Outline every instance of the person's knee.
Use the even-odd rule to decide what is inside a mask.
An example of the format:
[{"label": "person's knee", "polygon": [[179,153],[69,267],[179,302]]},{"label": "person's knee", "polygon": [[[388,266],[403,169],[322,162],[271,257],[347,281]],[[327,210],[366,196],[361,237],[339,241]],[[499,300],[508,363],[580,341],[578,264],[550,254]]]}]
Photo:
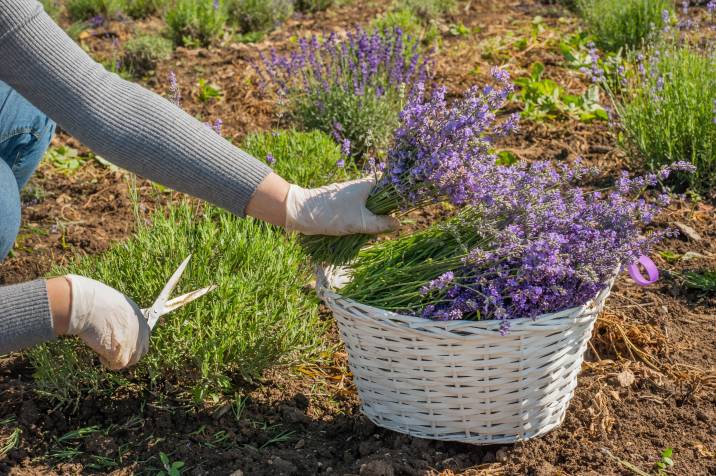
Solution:
[{"label": "person's knee", "polygon": [[49,145],[55,130],[55,123],[15,91],[0,82],[0,157],[11,169],[16,179],[18,189],[22,189],[42,159]]},{"label": "person's knee", "polygon": [[4,161],[0,160],[0,262],[10,253],[20,228],[21,208],[20,197],[15,176],[10,168]]}]

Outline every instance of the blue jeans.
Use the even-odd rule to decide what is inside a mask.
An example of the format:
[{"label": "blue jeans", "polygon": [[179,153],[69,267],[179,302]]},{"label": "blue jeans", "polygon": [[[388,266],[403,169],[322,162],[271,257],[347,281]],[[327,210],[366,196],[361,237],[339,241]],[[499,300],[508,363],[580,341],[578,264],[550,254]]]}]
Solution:
[{"label": "blue jeans", "polygon": [[12,248],[20,228],[21,210],[21,202],[20,193],[41,161],[55,131],[55,124],[46,116],[6,84],[0,81],[0,262],[6,257]]}]

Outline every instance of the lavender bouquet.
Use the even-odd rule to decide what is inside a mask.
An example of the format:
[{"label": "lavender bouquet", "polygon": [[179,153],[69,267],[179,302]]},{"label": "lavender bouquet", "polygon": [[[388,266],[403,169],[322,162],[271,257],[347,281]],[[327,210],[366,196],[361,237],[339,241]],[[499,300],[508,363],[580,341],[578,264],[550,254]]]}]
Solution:
[{"label": "lavender bouquet", "polygon": [[[485,182],[483,176],[493,174],[497,157],[494,151],[493,140],[516,129],[517,116],[513,115],[503,121],[498,121],[497,113],[504,105],[512,89],[509,74],[496,68],[492,73],[496,84],[481,88],[473,87],[461,98],[451,104],[446,101],[446,88],[437,88],[429,97],[421,93],[415,95],[400,114],[400,125],[394,134],[393,142],[383,166],[383,173],[367,200],[367,208],[374,213],[384,215],[396,212],[403,213],[434,203],[446,201],[458,206],[477,201],[485,194],[480,185]],[[313,259],[324,264],[344,264],[350,261],[371,237],[367,235],[352,235],[345,237],[329,237],[321,236],[305,237],[303,241]],[[417,85],[418,90],[422,91],[423,85]]]},{"label": "lavender bouquet", "polygon": [[437,320],[478,319],[502,319],[502,332],[508,332],[510,319],[532,317],[584,304],[604,288],[620,266],[628,265],[649,252],[670,231],[659,231],[644,235],[641,231],[668,202],[668,195],[660,195],[653,203],[641,197],[646,189],[664,180],[675,170],[693,171],[693,166],[685,163],[673,164],[653,174],[632,179],[623,174],[612,190],[586,190],[575,183],[585,176],[596,172],[582,167],[556,167],[543,162],[495,167],[494,173],[481,176],[482,197],[449,221],[413,235],[375,245],[362,251],[352,266],[352,281],[340,291],[345,296],[375,307]]},{"label": "lavender bouquet", "polygon": [[332,135],[357,158],[369,151],[376,153],[385,152],[392,131],[397,127],[398,114],[407,100],[417,92],[416,87],[429,79],[429,60],[417,53],[417,43],[411,48],[401,29],[367,32],[359,28],[341,40],[334,34],[324,38],[299,39],[297,50],[284,57],[271,50],[269,57],[261,54],[259,64],[254,65],[263,90],[272,90],[278,93],[291,118],[307,129],[318,129]]}]

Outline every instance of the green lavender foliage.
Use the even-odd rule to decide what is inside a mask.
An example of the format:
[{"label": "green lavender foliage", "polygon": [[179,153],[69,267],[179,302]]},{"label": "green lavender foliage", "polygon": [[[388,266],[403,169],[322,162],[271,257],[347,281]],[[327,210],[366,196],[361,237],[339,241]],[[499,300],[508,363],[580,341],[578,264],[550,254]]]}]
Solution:
[{"label": "green lavender foliage", "polygon": [[351,157],[343,157],[339,147],[331,137],[320,131],[311,131],[307,132],[289,130],[289,131],[262,132],[251,134],[245,139],[242,148],[260,160],[266,161],[267,156],[269,164],[277,173],[288,181],[303,187],[317,187],[333,182],[347,180],[359,176],[359,171]]},{"label": "green lavender foliage", "polygon": [[46,13],[51,17],[56,20],[60,13],[61,9],[61,5],[59,0],[40,0],[40,4],[41,3]]},{"label": "green lavender foliage", "polygon": [[697,167],[696,173],[676,175],[677,185],[690,185],[700,191],[709,192],[716,186],[716,94],[716,57],[713,53],[698,51],[689,46],[668,42],[647,50],[645,59],[640,62],[634,58],[633,75],[628,80],[616,102],[616,109],[623,131],[623,145],[640,166],[655,170],[666,164],[678,161],[689,161]]},{"label": "green lavender foliage", "polygon": [[176,291],[176,295],[213,284],[219,287],[203,298],[161,318],[151,336],[150,351],[135,368],[124,372],[110,372],[101,367],[95,355],[76,339],[63,339],[31,350],[28,355],[36,370],[35,375],[38,391],[64,404],[92,395],[110,395],[122,389],[147,389],[171,383],[174,392],[201,399],[211,394],[232,392],[237,382],[258,378],[270,366],[305,361],[317,356],[321,349],[325,323],[319,319],[317,299],[305,288],[312,274],[298,242],[277,228],[252,219],[240,219],[225,211],[208,206],[202,208],[186,203],[178,203],[149,217],[138,216],[138,230],[134,237],[113,247],[103,255],[81,258],[67,267],[55,269],[53,275],[80,274],[105,282],[131,297],[142,307],[150,306],[179,263],[191,253],[193,258]]},{"label": "green lavender foliage", "polygon": [[334,4],[334,0],[295,0],[295,6],[298,11],[305,12],[313,12],[325,10]]},{"label": "green lavender foliage", "polygon": [[167,11],[165,18],[173,42],[179,46],[192,46],[196,44],[204,46],[208,46],[222,35],[226,21],[226,17],[220,3],[217,6],[213,0],[177,0]]},{"label": "green lavender foliage", "polygon": [[124,47],[123,62],[125,67],[135,76],[141,76],[156,68],[158,62],[165,60],[171,57],[173,50],[173,46],[171,41],[163,37],[152,35],[140,35],[127,41]]},{"label": "green lavender foliage", "polygon": [[616,51],[623,48],[637,48],[653,33],[660,30],[665,26],[661,13],[665,10],[670,11],[670,18],[673,18],[673,6],[671,0],[577,0],[577,7],[580,14],[586,23],[590,32],[594,35],[596,44],[603,49],[611,51]]},{"label": "green lavender foliage", "polygon": [[167,0],[123,0],[123,11],[132,18],[139,19],[162,13],[168,4]]},{"label": "green lavender foliage", "polygon": [[396,5],[395,3],[396,10],[407,9],[417,16],[428,21],[437,19],[447,14],[454,12],[457,6],[456,0],[397,0]]},{"label": "green lavender foliage", "polygon": [[290,0],[226,0],[225,4],[225,8],[230,22],[238,26],[243,33],[258,32],[265,32],[271,30],[291,17],[293,13],[293,2]]},{"label": "green lavender foliage", "polygon": [[423,306],[420,288],[426,283],[442,274],[455,268],[460,259],[479,243],[485,244],[488,240],[475,233],[474,220],[481,214],[478,208],[467,207],[455,216],[425,230],[398,238],[394,240],[383,241],[362,250],[351,264],[351,281],[339,291],[344,296],[369,305],[392,311],[416,310]]},{"label": "green lavender foliage", "polygon": [[121,11],[122,5],[121,0],[67,0],[65,4],[65,8],[71,20],[76,21],[86,20],[97,15],[101,15],[104,17],[111,17],[115,16]]}]

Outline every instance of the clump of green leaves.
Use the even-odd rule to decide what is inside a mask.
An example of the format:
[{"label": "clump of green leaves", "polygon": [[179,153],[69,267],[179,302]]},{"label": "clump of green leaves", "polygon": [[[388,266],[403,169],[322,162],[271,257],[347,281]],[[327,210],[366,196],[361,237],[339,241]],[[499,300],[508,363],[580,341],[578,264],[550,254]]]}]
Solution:
[{"label": "clump of green leaves", "polygon": [[137,232],[134,237],[113,247],[103,255],[82,258],[68,266],[53,270],[54,275],[81,274],[102,281],[131,297],[142,307],[150,306],[178,264],[191,253],[193,258],[180,283],[177,294],[213,284],[219,286],[207,296],[162,318],[152,333],[149,352],[135,368],[121,373],[107,371],[100,366],[95,355],[76,339],[63,339],[31,350],[28,355],[36,370],[35,377],[38,391],[61,403],[68,404],[91,395],[111,395],[120,388],[139,389],[169,383],[179,392],[201,400],[210,394],[226,392],[233,396],[235,384],[243,379],[255,379],[271,366],[303,361],[317,356],[322,348],[322,335],[326,326],[318,316],[318,301],[305,287],[312,275],[298,241],[274,227],[252,219],[241,219],[217,208],[182,203],[157,211],[152,217],[137,216]]},{"label": "clump of green leaves", "polygon": [[148,17],[157,14],[162,13],[167,4],[167,0],[123,0],[123,11],[132,18],[139,19]]},{"label": "clump of green leaves", "polygon": [[[660,30],[665,26],[665,19],[662,15],[664,11],[673,12],[672,0],[577,0],[577,6],[580,13],[587,25],[590,32],[595,37],[595,43],[602,49],[616,51],[622,48],[635,48],[640,46],[651,34]],[[673,17],[670,13],[669,18]]]},{"label": "clump of green leaves", "polygon": [[198,88],[198,92],[197,97],[202,102],[206,102],[214,100],[221,98],[222,94],[220,88],[216,85],[202,78],[199,79],[197,84]]},{"label": "clump of green leaves", "polygon": [[571,117],[584,122],[595,120],[608,120],[608,115],[606,111],[600,104],[600,89],[595,85],[591,85],[582,95],[569,94],[553,80],[543,78],[545,66],[538,62],[531,65],[531,71],[529,76],[515,79],[515,84],[521,89],[513,96],[523,104],[522,116],[533,121],[543,121]]},{"label": "clump of green leaves", "polygon": [[249,135],[245,140],[242,148],[259,159],[264,160],[280,175],[290,182],[303,187],[315,187],[338,181],[343,181],[358,176],[358,170],[352,158],[343,156],[339,146],[325,133],[316,130],[307,132],[293,131],[260,132]]},{"label": "clump of green leaves", "polygon": [[172,39],[175,44],[180,46],[209,45],[221,36],[226,22],[226,16],[220,3],[213,0],[177,0],[175,4],[167,11],[165,19]]},{"label": "clump of green leaves", "polygon": [[75,172],[80,169],[87,159],[86,157],[82,157],[76,149],[63,145],[62,146],[51,148],[47,151],[45,158],[57,169],[68,174]]},{"label": "clump of green leaves", "polygon": [[711,191],[716,184],[716,106],[716,55],[712,52],[701,52],[687,45],[670,41],[649,48],[643,53],[631,54],[631,67],[626,77],[619,78],[621,85],[619,93],[615,99],[615,107],[623,132],[623,146],[638,163],[652,170],[656,170],[667,164],[678,161],[689,161],[698,168],[695,173],[677,175],[676,185],[690,185],[699,191]]},{"label": "clump of green leaves", "polygon": [[293,13],[293,4],[291,0],[226,0],[225,7],[230,22],[238,26],[242,33],[261,32],[266,32],[271,30],[288,19]]},{"label": "clump of green leaves", "polygon": [[150,71],[154,70],[159,62],[170,58],[173,51],[173,45],[171,41],[163,37],[154,35],[140,35],[127,41],[124,47],[123,62],[126,68],[135,76],[140,76],[145,74]]},{"label": "clump of green leaves", "polygon": [[681,276],[685,285],[690,288],[707,293],[716,293],[716,270],[712,271],[708,269],[703,271],[690,271],[682,274]]},{"label": "clump of green leaves", "polygon": [[74,21],[86,20],[95,16],[100,15],[106,18],[116,16],[121,10],[122,5],[121,0],[67,0],[65,4],[66,10],[70,18]]},{"label": "clump of green leaves", "polygon": [[655,468],[659,476],[665,476],[670,473],[667,470],[671,469],[674,464],[672,457],[673,455],[673,448],[667,448],[662,451],[660,456],[660,460],[655,464]]},{"label": "clump of green leaves", "polygon": [[169,456],[162,452],[160,452],[160,460],[164,469],[158,473],[158,476],[181,476],[182,470],[185,466],[185,463],[182,461],[176,461],[172,462],[169,457]]}]

